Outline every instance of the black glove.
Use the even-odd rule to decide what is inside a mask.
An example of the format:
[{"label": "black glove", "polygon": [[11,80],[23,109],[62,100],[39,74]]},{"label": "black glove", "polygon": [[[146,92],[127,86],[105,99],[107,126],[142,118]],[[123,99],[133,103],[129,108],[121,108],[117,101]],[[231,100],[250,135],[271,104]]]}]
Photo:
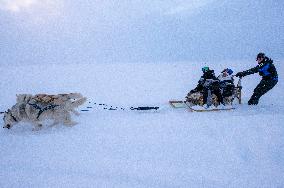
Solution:
[{"label": "black glove", "polygon": [[235,76],[240,78],[245,76],[244,75],[242,72],[238,72]]}]

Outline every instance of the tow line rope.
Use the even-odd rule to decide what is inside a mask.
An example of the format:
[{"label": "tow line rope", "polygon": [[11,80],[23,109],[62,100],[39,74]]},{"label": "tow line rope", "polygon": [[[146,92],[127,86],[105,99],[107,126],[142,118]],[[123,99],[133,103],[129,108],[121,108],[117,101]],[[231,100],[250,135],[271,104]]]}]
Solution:
[{"label": "tow line rope", "polygon": [[[124,107],[120,107],[112,105],[108,105],[104,103],[89,102],[89,105],[85,108],[87,109],[81,109],[81,111],[90,111],[90,109],[94,108],[99,106],[100,107],[104,110],[115,111],[124,111],[128,109],[133,111],[135,110],[139,111],[152,110],[157,110],[160,108],[157,106],[142,106],[126,108]],[[91,106],[91,104],[95,105],[96,106]]]}]

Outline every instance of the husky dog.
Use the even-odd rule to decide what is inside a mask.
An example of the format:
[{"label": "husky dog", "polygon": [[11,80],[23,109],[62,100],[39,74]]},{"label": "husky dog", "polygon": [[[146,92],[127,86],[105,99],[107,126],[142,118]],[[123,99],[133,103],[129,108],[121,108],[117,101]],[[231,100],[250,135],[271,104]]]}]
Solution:
[{"label": "husky dog", "polygon": [[52,125],[55,125],[59,123],[62,123],[67,126],[71,126],[77,124],[71,120],[71,112],[77,115],[80,114],[74,109],[85,103],[87,99],[79,93],[71,93],[69,94],[61,94],[55,95],[39,94],[35,95],[27,94],[21,94],[17,95],[17,103],[10,109],[4,113],[4,127],[9,129],[18,122],[23,121],[31,122],[35,126],[33,130],[39,130],[42,126],[42,120],[50,119],[54,121]]}]

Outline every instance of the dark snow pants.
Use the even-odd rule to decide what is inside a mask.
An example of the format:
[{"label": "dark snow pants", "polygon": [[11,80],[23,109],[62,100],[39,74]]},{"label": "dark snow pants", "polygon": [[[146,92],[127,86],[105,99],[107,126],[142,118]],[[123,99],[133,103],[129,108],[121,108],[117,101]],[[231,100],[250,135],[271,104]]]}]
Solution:
[{"label": "dark snow pants", "polygon": [[214,84],[209,87],[204,87],[203,92],[203,104],[207,104],[208,92],[210,89],[211,93],[211,94],[215,94],[217,96],[218,100],[218,102],[219,102],[223,103],[223,99],[219,86],[219,84]]},{"label": "dark snow pants", "polygon": [[274,79],[266,80],[262,79],[259,84],[258,84],[254,90],[253,94],[248,102],[248,105],[257,105],[261,96],[268,92],[270,90],[277,84],[278,80],[272,80]]}]

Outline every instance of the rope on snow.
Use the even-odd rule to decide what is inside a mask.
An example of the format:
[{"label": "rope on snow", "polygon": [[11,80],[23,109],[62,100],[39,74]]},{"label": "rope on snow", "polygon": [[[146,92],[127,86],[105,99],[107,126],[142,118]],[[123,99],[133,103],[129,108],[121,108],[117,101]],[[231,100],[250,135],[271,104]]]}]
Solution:
[{"label": "rope on snow", "polygon": [[[119,107],[111,105],[109,105],[102,103],[98,103],[94,102],[93,104],[96,105],[100,106],[105,110],[109,110],[113,111],[120,110],[124,111],[128,108],[123,107]],[[134,110],[140,111],[145,110],[157,110],[160,108],[157,106],[141,106],[137,107],[130,107],[129,109],[133,111]],[[91,106],[87,106],[86,108],[88,109],[83,109],[80,111],[88,111],[94,107]],[[89,104],[92,104],[92,103],[93,102],[89,102]]]}]

